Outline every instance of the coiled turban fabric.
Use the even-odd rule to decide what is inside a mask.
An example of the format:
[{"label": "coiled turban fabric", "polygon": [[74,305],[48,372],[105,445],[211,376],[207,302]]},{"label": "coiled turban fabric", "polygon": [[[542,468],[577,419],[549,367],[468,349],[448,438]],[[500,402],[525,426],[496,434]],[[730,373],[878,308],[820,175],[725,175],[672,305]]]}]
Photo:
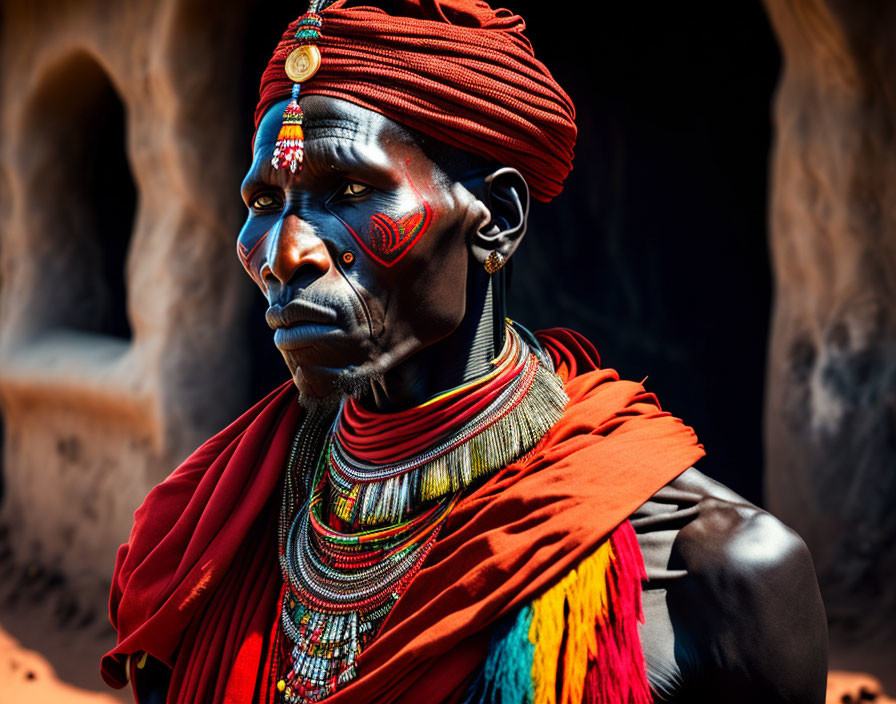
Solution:
[{"label": "coiled turban fabric", "polygon": [[[319,95],[342,99],[372,110],[418,132],[501,165],[517,168],[525,177],[535,200],[549,201],[561,192],[563,182],[571,169],[576,132],[574,103],[535,56],[521,17],[505,9],[494,9],[480,0],[391,0],[378,7],[355,0],[337,0],[322,11],[321,37],[315,42],[321,51],[321,66],[315,75],[301,86],[301,95]],[[256,129],[268,107],[290,96],[293,84],[284,71],[285,59],[296,45],[297,19],[284,33],[262,77],[259,102],[255,114]]]}]

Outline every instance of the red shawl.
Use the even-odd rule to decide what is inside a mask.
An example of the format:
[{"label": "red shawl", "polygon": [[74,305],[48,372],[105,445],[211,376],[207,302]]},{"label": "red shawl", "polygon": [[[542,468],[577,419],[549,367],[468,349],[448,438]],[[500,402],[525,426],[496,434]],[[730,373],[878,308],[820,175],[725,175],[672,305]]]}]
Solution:
[{"label": "red shawl", "polygon": [[[570,402],[563,416],[529,459],[508,466],[466,497],[453,511],[426,563],[388,617],[379,635],[360,656],[358,679],[326,701],[334,703],[449,701],[457,697],[485,658],[492,623],[525,604],[566,575],[640,505],[704,454],[691,429],[660,409],[656,399],[638,383],[620,380],[614,370],[602,369],[593,346],[574,332],[556,329],[539,334],[566,383]],[[276,622],[280,575],[276,557],[277,488],[301,411],[291,382],[278,389],[205,444],[149,495],[137,513],[129,542],[118,551],[111,596],[111,619],[119,634],[119,645],[102,659],[102,677],[114,688],[126,684],[125,662],[128,654],[145,651],[174,669],[168,702],[249,703],[258,689],[268,691],[258,681],[267,638]]]}]

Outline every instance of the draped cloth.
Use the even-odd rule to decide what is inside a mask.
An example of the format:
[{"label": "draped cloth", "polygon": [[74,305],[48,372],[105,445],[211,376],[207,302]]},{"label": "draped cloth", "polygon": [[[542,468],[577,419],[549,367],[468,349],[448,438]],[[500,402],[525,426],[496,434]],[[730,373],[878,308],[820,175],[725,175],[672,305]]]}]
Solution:
[{"label": "draped cloth", "polygon": [[[563,416],[531,454],[508,466],[466,495],[448,518],[426,562],[388,616],[376,638],[360,655],[357,679],[325,701],[333,703],[457,701],[486,656],[491,625],[551,587],[587,556],[640,505],[704,454],[692,430],[660,408],[654,396],[637,383],[620,379],[612,369],[601,369],[594,346],[574,332],[556,329],[538,334],[563,379],[570,401]],[[294,388],[289,383],[271,394],[201,447],[148,496],[136,515],[129,542],[118,551],[111,595],[111,619],[119,635],[118,645],[102,659],[102,675],[112,687],[125,686],[127,655],[144,651],[174,669],[168,702],[270,702],[270,688],[264,664],[266,643],[278,619],[276,606],[281,580],[277,558],[278,487],[301,415]]]},{"label": "draped cloth", "polygon": [[[540,61],[536,60],[521,17],[505,9],[494,10],[483,0],[392,0],[382,8],[338,0],[321,12],[323,23],[320,39],[314,42],[321,50],[321,65],[317,73],[301,86],[301,95],[322,95],[346,100],[379,113],[443,143],[483,157],[502,166],[512,166],[523,172],[534,199],[547,202],[562,191],[562,183],[571,169],[576,132],[574,104]],[[293,84],[285,72],[285,60],[296,44],[297,20],[288,27],[263,74],[255,117],[256,129],[265,111],[274,103],[290,96]]]}]

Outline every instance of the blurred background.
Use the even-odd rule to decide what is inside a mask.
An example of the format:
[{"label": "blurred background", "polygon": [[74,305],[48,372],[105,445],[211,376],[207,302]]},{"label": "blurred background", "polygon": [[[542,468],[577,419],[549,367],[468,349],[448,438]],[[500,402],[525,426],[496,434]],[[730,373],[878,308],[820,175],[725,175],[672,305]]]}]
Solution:
[{"label": "blurred background", "polygon": [[[811,547],[830,620],[833,667],[870,673],[896,693],[896,396],[896,321],[894,317],[896,191],[896,7],[883,1],[775,0],[728,3],[590,3],[581,16],[550,3],[515,0],[501,3],[525,16],[537,55],[571,95],[579,113],[575,167],[560,198],[533,208],[530,233],[514,261],[509,314],[533,329],[562,326],[578,329],[598,345],[604,364],[645,383],[667,409],[694,427],[709,453],[699,468],[795,527]],[[99,701],[98,657],[113,642],[105,606],[114,556],[143,497],[195,447],[288,376],[264,320],[265,303],[238,265],[234,245],[244,212],[237,190],[248,159],[259,77],[286,24],[304,11],[302,2],[181,0],[0,0],[0,405],[3,449],[0,499],[0,679],[3,703],[52,679],[70,701]]]}]

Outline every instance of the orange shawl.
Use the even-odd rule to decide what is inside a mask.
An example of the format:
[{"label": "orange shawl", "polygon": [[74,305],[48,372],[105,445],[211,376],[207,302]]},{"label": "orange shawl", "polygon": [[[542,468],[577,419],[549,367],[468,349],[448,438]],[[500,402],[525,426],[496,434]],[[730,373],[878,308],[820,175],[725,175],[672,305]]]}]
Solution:
[{"label": "orange shawl", "polygon": [[[448,519],[426,563],[391,612],[378,635],[359,659],[359,677],[326,701],[333,703],[455,701],[482,663],[488,648],[490,625],[524,605],[564,577],[640,505],[704,454],[692,430],[660,408],[655,398],[638,383],[620,380],[613,370],[599,369],[596,351],[583,337],[563,329],[538,334],[564,380],[570,401],[562,418],[529,457],[510,465],[466,496]],[[280,577],[276,556],[277,489],[301,412],[291,383],[278,389],[209,441],[151,493],[136,514],[130,541],[119,550],[112,586],[111,619],[119,634],[118,646],[103,658],[102,674],[109,685],[124,687],[126,656],[143,650],[174,669],[168,702],[249,702],[268,698],[265,645],[276,619]]]}]

